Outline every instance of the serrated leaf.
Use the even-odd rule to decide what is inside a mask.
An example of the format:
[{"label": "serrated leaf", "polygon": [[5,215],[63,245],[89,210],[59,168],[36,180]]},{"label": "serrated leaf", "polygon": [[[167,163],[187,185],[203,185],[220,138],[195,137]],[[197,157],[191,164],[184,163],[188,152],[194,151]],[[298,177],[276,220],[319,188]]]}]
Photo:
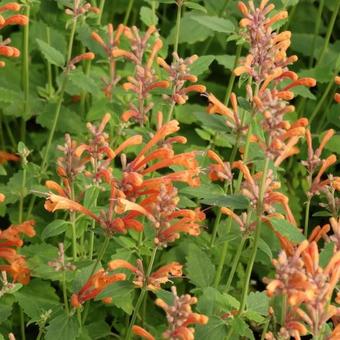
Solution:
[{"label": "serrated leaf", "polygon": [[231,33],[233,32],[235,28],[233,24],[230,20],[222,18],[215,16],[191,16],[192,19],[205,27],[210,29],[213,31],[221,33]]},{"label": "serrated leaf", "polygon": [[49,324],[46,329],[47,330],[45,338],[47,340],[53,340],[76,339],[79,332],[79,324],[77,319],[75,315],[70,317],[66,314],[62,314],[53,319]]},{"label": "serrated leaf", "polygon": [[115,302],[114,299],[120,297],[125,296],[131,293],[135,288],[133,284],[127,281],[120,281],[122,282],[117,282],[110,285],[106,288],[99,294],[96,296],[95,301],[100,300],[106,297],[110,297],[113,299],[113,303]]},{"label": "serrated leaf", "polygon": [[196,328],[195,333],[195,340],[218,339],[223,339],[226,337],[228,329],[225,323],[221,318],[213,317],[209,317],[208,323],[205,325],[198,325],[194,328]]},{"label": "serrated leaf", "polygon": [[270,261],[272,260],[273,256],[271,249],[267,243],[261,238],[260,237],[258,246],[261,251],[267,255]]},{"label": "serrated leaf", "polygon": [[334,254],[334,250],[335,244],[332,242],[328,242],[330,243],[327,243],[320,253],[320,266],[324,268],[329,262]]},{"label": "serrated leaf", "polygon": [[234,69],[235,57],[234,55],[219,55],[214,57],[217,62],[218,63],[223,66],[227,69],[229,70],[233,70]]},{"label": "serrated leaf", "polygon": [[59,300],[54,288],[52,288],[49,282],[38,279],[32,279],[29,285],[25,286],[20,290],[15,293],[14,295],[19,304],[23,309],[25,313],[33,320],[39,320],[42,313],[46,312],[50,309],[54,310],[60,305]]},{"label": "serrated leaf", "polygon": [[65,59],[62,53],[56,49],[45,42],[39,39],[36,39],[36,41],[40,50],[47,61],[52,64],[57,66],[62,67],[65,65]]},{"label": "serrated leaf", "polygon": [[249,205],[249,201],[245,196],[241,195],[217,195],[215,196],[210,196],[212,197],[202,199],[200,202],[205,204],[210,205],[221,207],[228,207],[234,209],[246,209]]},{"label": "serrated leaf", "polygon": [[182,194],[186,194],[192,196],[192,197],[201,198],[205,197],[206,198],[214,197],[217,195],[221,195],[223,194],[223,190],[220,186],[213,184],[203,184],[199,187],[187,187],[183,189],[180,191]]},{"label": "serrated leaf", "polygon": [[184,4],[184,6],[194,10],[196,10],[200,11],[204,13],[208,13],[207,12],[206,8],[201,5],[200,4],[189,1],[185,1]]},{"label": "serrated leaf", "polygon": [[[192,246],[190,249],[189,254],[186,258],[186,269],[187,275],[189,279],[192,283],[198,287],[202,288],[207,287],[211,285],[214,279],[215,273],[215,267],[211,261],[209,256],[204,252],[197,247]],[[204,270],[201,269],[204,268]]]},{"label": "serrated leaf", "polygon": [[1,87],[0,88],[0,102],[5,103],[12,103],[23,100],[22,99],[22,94],[13,90],[7,88]]},{"label": "serrated leaf", "polygon": [[90,76],[85,74],[81,69],[82,68],[79,68],[69,74],[69,84],[67,87],[67,91],[70,91],[69,87],[71,86],[75,88],[77,92],[81,91],[95,95],[97,95],[102,94],[98,85]]},{"label": "serrated leaf", "polygon": [[247,302],[247,309],[258,313],[264,316],[268,315],[269,299],[265,292],[252,292],[248,295]]},{"label": "serrated leaf", "polygon": [[211,134],[205,130],[197,128],[196,127],[195,131],[199,136],[200,138],[204,140],[209,141],[211,140]]},{"label": "serrated leaf", "polygon": [[298,228],[287,221],[288,220],[274,218],[270,218],[270,222],[274,230],[279,233],[283,236],[287,238],[289,240],[295,243],[299,243],[305,240],[304,236]]},{"label": "serrated leaf", "polygon": [[43,230],[41,236],[42,240],[46,240],[47,238],[59,235],[65,232],[66,231],[68,222],[64,220],[56,219],[47,225]]},{"label": "serrated leaf", "polygon": [[210,128],[216,131],[219,131],[224,133],[230,130],[226,125],[226,120],[222,116],[214,115],[210,115],[206,113],[208,112],[192,112],[196,119],[203,123],[204,127]]}]

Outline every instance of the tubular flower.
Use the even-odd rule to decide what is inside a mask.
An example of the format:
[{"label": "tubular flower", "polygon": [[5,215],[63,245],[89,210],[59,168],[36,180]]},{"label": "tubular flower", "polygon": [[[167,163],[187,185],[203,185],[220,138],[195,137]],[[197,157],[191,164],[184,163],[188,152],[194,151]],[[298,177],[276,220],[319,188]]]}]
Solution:
[{"label": "tubular flower", "polygon": [[[276,211],[274,205],[277,204],[281,205],[285,211],[287,219],[293,224],[296,225],[294,217],[290,209],[288,202],[288,198],[283,194],[277,191],[280,187],[280,183],[274,180],[273,177],[272,171],[269,172],[264,185],[264,191],[263,212],[272,213]],[[249,168],[241,161],[237,161],[232,164],[233,169],[237,168],[243,173],[244,179],[241,185],[241,193],[248,198],[253,206],[256,207],[260,204],[259,200],[260,188],[260,184],[262,180],[262,172],[259,172],[253,175],[251,175]]]},{"label": "tubular flower", "polygon": [[21,160],[19,159],[21,158],[16,155],[9,153],[5,151],[1,151],[0,149],[0,164],[3,164],[7,162],[8,161],[16,161]]},{"label": "tubular flower", "polygon": [[147,331],[143,328],[139,326],[135,325],[133,325],[132,330],[133,334],[134,334],[144,339],[149,340],[155,340],[155,338]]},{"label": "tubular flower", "polygon": [[[334,155],[329,156],[327,159],[320,159],[323,150],[325,146],[333,136],[336,132],[332,129],[328,130],[324,135],[321,140],[320,145],[314,151],[312,143],[312,138],[309,128],[306,131],[306,138],[308,155],[307,160],[301,162],[306,168],[308,172],[308,180],[310,188],[308,194],[309,196],[313,196],[318,193],[328,185],[332,185],[332,181],[330,179],[322,181],[321,178],[327,169],[331,166],[336,162],[336,156]],[[314,178],[313,177],[316,172],[317,168],[319,168],[318,172]],[[335,186],[336,188],[337,179],[335,182]]]},{"label": "tubular flower", "polygon": [[155,304],[161,308],[165,311],[168,322],[168,326],[167,330],[163,334],[164,339],[174,340],[181,339],[186,340],[190,340],[194,339],[194,328],[188,326],[195,324],[200,324],[205,325],[208,321],[208,317],[204,315],[192,312],[191,305],[196,304],[198,299],[187,294],[180,296],[177,295],[177,291],[175,286],[172,287],[173,301],[172,305],[169,305],[161,299],[156,299]]},{"label": "tubular flower", "polygon": [[243,2],[239,2],[239,8],[244,17],[240,23],[245,39],[250,43],[250,51],[243,64],[233,71],[237,76],[246,73],[253,78],[256,85],[254,93],[250,85],[246,88],[253,107],[253,114],[261,114],[261,124],[266,134],[266,141],[262,140],[262,137],[256,136],[255,140],[265,152],[267,156],[275,160],[274,164],[278,166],[287,158],[299,152],[299,149],[295,146],[300,138],[304,136],[305,128],[308,123],[307,119],[303,118],[292,124],[283,119],[286,114],[296,109],[288,102],[294,98],[293,88],[299,86],[312,87],[316,85],[316,81],[312,78],[298,78],[297,74],[288,69],[288,65],[293,63],[297,60],[297,56],[287,57],[287,50],[290,45],[291,32],[287,31],[279,33],[273,31],[271,25],[287,17],[287,11],[282,11],[271,17],[267,15],[274,9],[274,5],[270,4],[266,1],[262,1],[258,8],[255,8],[253,1],[249,1],[247,7]]},{"label": "tubular flower", "polygon": [[331,304],[331,298],[334,290],[340,279],[340,253],[336,251],[324,269],[319,265],[319,252],[318,247],[315,241],[310,242],[306,240],[299,245],[288,255],[284,249],[279,255],[278,260],[273,260],[273,264],[276,270],[276,274],[275,279],[270,280],[266,278],[267,286],[267,294],[270,296],[283,294],[287,297],[288,307],[286,320],[283,329],[281,329],[280,334],[288,334],[298,339],[298,336],[306,335],[308,332],[315,336],[319,333],[328,320],[340,312],[340,310]]},{"label": "tubular flower", "polygon": [[[87,281],[78,293],[72,294],[71,299],[71,305],[75,308],[80,308],[84,302],[89,300],[94,299],[106,288],[116,282],[125,280],[126,278],[125,274],[119,273],[110,275],[108,272],[103,269],[101,269],[95,273],[96,274],[91,275]],[[101,302],[107,303],[111,302],[108,298],[103,298]]]},{"label": "tubular flower", "polygon": [[157,57],[157,63],[168,73],[169,79],[172,85],[172,93],[171,97],[165,95],[165,98],[170,100],[174,104],[182,105],[186,103],[188,99],[188,92],[195,92],[202,93],[206,91],[205,86],[199,85],[192,85],[185,87],[186,82],[196,83],[198,78],[190,73],[190,65],[194,63],[198,59],[198,55],[194,55],[185,59],[179,57],[175,51],[173,54],[173,61],[170,66],[163,58]]},{"label": "tubular flower", "polygon": [[[0,29],[10,25],[18,25],[23,26],[28,24],[28,17],[24,15],[19,14],[15,14],[5,19],[4,17],[0,15]],[[20,57],[20,50],[12,46],[8,46],[12,41],[8,38],[0,41],[0,55],[5,57],[16,58]],[[4,12],[13,11],[19,11],[21,7],[19,3],[13,2],[11,3],[7,3],[0,7],[0,13]],[[4,61],[0,61],[0,67],[4,67],[6,65]]]},{"label": "tubular flower", "polygon": [[4,271],[10,274],[13,278],[14,282],[19,282],[25,285],[29,283],[30,277],[30,271],[25,260],[24,256],[18,254],[16,248],[22,247],[23,243],[22,239],[20,238],[20,234],[23,234],[27,236],[31,237],[35,236],[34,221],[27,221],[19,225],[12,225],[4,230],[0,231],[0,258],[4,259],[8,264],[0,264],[0,271]]},{"label": "tubular flower", "polygon": [[213,151],[212,150],[208,150],[207,155],[210,159],[216,162],[218,164],[210,164],[209,167],[209,178],[213,181],[218,181],[216,180],[224,181],[228,182],[228,183],[232,181],[233,177],[231,170],[231,166],[229,162],[223,162],[221,158]]},{"label": "tubular flower", "polygon": [[232,109],[229,108],[220,101],[211,93],[207,95],[209,103],[207,111],[210,114],[218,114],[224,116],[226,119],[226,126],[234,130],[239,134],[244,134],[248,131],[248,126],[244,124],[241,120],[239,116],[237,98],[234,93],[231,94],[230,99],[232,105]]},{"label": "tubular flower", "polygon": [[[153,67],[156,57],[163,44],[162,40],[157,37],[152,39],[156,32],[156,28],[153,26],[149,27],[143,36],[140,33],[136,26],[131,27],[133,28],[125,27],[124,30],[124,34],[129,41],[131,51],[128,51],[120,49],[114,49],[111,55],[115,58],[122,57],[135,64],[135,71],[134,75],[127,78],[128,81],[122,85],[123,89],[127,91],[133,91],[136,95],[136,103],[130,103],[129,110],[125,111],[121,117],[124,122],[132,119],[138,122],[142,125],[148,119],[147,115],[154,106],[153,102],[149,100],[150,94],[151,91],[158,88],[168,88],[170,83],[166,80],[159,80],[157,77]],[[153,40],[151,50],[147,57],[145,63],[144,61],[147,51],[147,47],[151,40]]]},{"label": "tubular flower", "polygon": [[106,96],[111,99],[112,95],[112,91],[113,89],[119,81],[120,77],[116,75],[116,61],[114,55],[114,50],[118,48],[120,41],[121,35],[123,34],[125,27],[121,23],[117,28],[116,32],[114,32],[113,24],[107,24],[107,41],[105,42],[98,33],[94,32],[91,34],[91,38],[99,44],[103,48],[107,55],[109,71],[109,79],[102,79],[105,85],[103,91]]},{"label": "tubular flower", "polygon": [[[335,102],[339,104],[340,102],[340,93],[335,93],[334,98]],[[340,76],[336,76],[334,80],[336,85],[340,85]]]},{"label": "tubular flower", "polygon": [[180,277],[182,276],[182,265],[177,262],[172,262],[166,265],[161,267],[147,277],[144,270],[142,261],[137,259],[137,266],[134,266],[127,261],[118,259],[113,261],[109,262],[108,266],[110,270],[122,269],[126,269],[132,272],[135,276],[133,282],[137,287],[141,288],[145,286],[149,290],[156,291],[160,289],[162,284],[169,282],[171,278]]}]

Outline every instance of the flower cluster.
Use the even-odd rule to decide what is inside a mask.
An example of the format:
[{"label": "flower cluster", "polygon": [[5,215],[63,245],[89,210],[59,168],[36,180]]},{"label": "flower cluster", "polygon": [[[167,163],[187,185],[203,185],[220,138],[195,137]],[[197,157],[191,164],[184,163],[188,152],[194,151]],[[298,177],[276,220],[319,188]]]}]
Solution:
[{"label": "flower cluster", "polygon": [[[118,281],[122,281],[126,279],[126,275],[121,273],[112,274],[108,271],[106,271],[102,268],[95,273],[90,276],[89,278],[79,291],[80,292],[72,294],[71,299],[71,303],[72,307],[76,308],[80,308],[84,302],[94,299],[107,287]],[[104,297],[101,302],[107,303],[111,303],[112,299],[109,297]]]},{"label": "flower cluster", "polygon": [[185,59],[179,57],[176,51],[173,54],[173,61],[170,66],[163,58],[159,57],[157,58],[157,62],[167,73],[173,90],[171,97],[165,95],[165,98],[169,100],[173,104],[177,104],[182,105],[186,103],[188,99],[188,93],[193,92],[203,93],[206,91],[206,87],[202,85],[193,85],[185,86],[187,81],[192,83],[196,83],[198,79],[195,75],[190,74],[190,65],[194,63],[198,59],[198,55],[194,55]]},{"label": "flower cluster", "polygon": [[[192,305],[197,303],[197,298],[191,296],[187,294],[180,296],[177,295],[177,291],[175,286],[172,287],[173,301],[171,305],[167,304],[166,302],[159,298],[154,303],[165,311],[168,323],[168,328],[163,334],[163,339],[175,340],[179,339],[188,340],[194,339],[194,328],[190,327],[190,325],[197,324],[205,325],[208,321],[208,317],[204,315],[192,312],[191,304]],[[133,330],[134,334],[148,340],[154,340],[155,338],[151,334],[141,327],[134,325]]]},{"label": "flower cluster", "polygon": [[0,264],[0,271],[4,271],[8,273],[12,276],[14,282],[18,282],[22,284],[28,284],[30,280],[30,270],[27,265],[25,258],[22,255],[18,254],[17,249],[23,246],[23,241],[21,238],[21,233],[30,237],[35,236],[35,232],[34,227],[35,222],[31,220],[18,225],[12,225],[6,229],[0,231],[0,258],[7,262],[7,264]]},{"label": "flower cluster", "polygon": [[[334,98],[334,100],[337,102],[335,103],[340,103],[340,93],[335,93]],[[336,85],[340,85],[340,76],[336,76],[334,80],[335,80],[335,83]]]},{"label": "flower cluster", "polygon": [[[154,224],[157,231],[155,240],[158,245],[165,245],[179,237],[179,232],[185,232],[195,236],[199,234],[199,224],[206,216],[199,210],[192,211],[186,209],[176,210],[178,199],[172,182],[183,182],[193,186],[199,185],[199,174],[200,170],[194,153],[186,153],[175,155],[172,149],[173,143],[186,141],[182,136],[166,138],[179,129],[177,121],[173,120],[163,125],[160,114],[158,129],[154,135],[132,161],[128,163],[125,155],[121,155],[122,165],[122,173],[120,179],[113,175],[111,166],[115,157],[128,147],[142,143],[142,137],[138,135],[129,138],[113,151],[110,147],[107,134],[103,131],[111,116],[105,114],[99,127],[87,124],[92,136],[88,144],[81,144],[76,147],[69,141],[64,148],[65,157],[59,158],[58,165],[58,173],[63,178],[64,188],[54,181],[46,181],[46,187],[51,190],[45,203],[45,207],[49,212],[61,209],[80,212],[92,218],[111,236],[115,233],[123,233],[130,229],[142,232],[143,224],[136,219],[141,215],[145,216]],[[85,176],[93,178],[97,182],[102,181],[110,187],[109,207],[98,215],[77,202],[70,195],[70,178],[81,170]],[[158,176],[154,176],[158,170],[164,170],[173,165],[179,166],[185,169]],[[87,164],[91,164],[91,168],[85,168]],[[135,202],[140,199],[140,203]]]},{"label": "flower cluster", "polygon": [[82,0],[74,0],[73,3],[73,7],[71,8],[67,8],[65,11],[66,14],[73,17],[74,18],[76,18],[87,13],[88,12],[92,12],[96,14],[99,14],[100,11],[99,8],[93,6],[88,2],[86,2]]},{"label": "flower cluster", "polygon": [[[1,14],[1,13],[8,12],[18,12],[21,8],[20,4],[14,2],[10,2],[0,7],[0,29],[10,25],[18,25],[23,26],[28,24],[28,17],[24,15],[19,14],[15,14],[5,18]],[[10,38],[0,41],[0,55],[5,57],[18,58],[20,55],[20,50],[14,47],[8,46],[11,42]],[[0,61],[0,67],[4,67],[6,65],[4,61]]]},{"label": "flower cluster", "polygon": [[118,269],[127,269],[135,275],[133,282],[136,287],[143,288],[145,285],[148,290],[156,291],[160,289],[162,284],[166,283],[172,278],[177,278],[182,276],[182,265],[177,262],[172,262],[166,265],[161,267],[154,272],[147,276],[143,267],[143,264],[141,260],[137,260],[137,265],[135,266],[124,260],[118,259],[109,262],[108,266],[112,271]]},{"label": "flower cluster", "polygon": [[281,251],[277,260],[272,260],[276,271],[275,279],[272,280],[266,279],[267,285],[267,294],[270,296],[283,296],[287,301],[286,319],[284,325],[280,331],[280,336],[284,339],[288,339],[291,335],[295,339],[300,339],[300,336],[310,333],[315,336],[319,335],[328,320],[339,313],[339,309],[335,306],[331,304],[331,300],[333,292],[340,279],[340,254],[337,250],[324,268],[319,264],[319,251],[316,241],[306,241],[295,247],[290,245]]},{"label": "flower cluster", "polygon": [[107,56],[109,68],[109,80],[102,79],[105,85],[103,92],[110,100],[112,96],[112,91],[113,89],[119,81],[120,77],[116,75],[116,61],[114,57],[114,50],[118,48],[120,42],[120,38],[125,29],[124,25],[120,24],[117,28],[116,32],[114,32],[113,24],[107,24],[107,42],[105,42],[101,36],[97,32],[92,32],[91,36],[93,40],[97,42],[104,50]]}]

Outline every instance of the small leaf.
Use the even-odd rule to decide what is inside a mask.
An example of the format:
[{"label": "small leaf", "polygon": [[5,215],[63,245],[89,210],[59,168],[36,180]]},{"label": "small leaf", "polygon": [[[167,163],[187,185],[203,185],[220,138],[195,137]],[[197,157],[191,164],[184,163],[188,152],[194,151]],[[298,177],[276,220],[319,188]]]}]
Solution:
[{"label": "small leaf", "polygon": [[[209,257],[206,252],[202,251],[202,250],[195,246],[191,246],[190,251],[189,249],[189,254],[186,258],[187,262],[186,265],[186,269],[187,275],[191,282],[198,287],[202,288],[207,287],[212,284],[215,274],[215,268]],[[204,270],[201,269],[204,268]]]},{"label": "small leaf", "polygon": [[259,239],[259,243],[258,245],[259,249],[269,257],[270,261],[271,261],[273,257],[271,249],[267,243],[261,238]]},{"label": "small leaf", "polygon": [[202,25],[216,32],[225,33],[231,33],[235,30],[233,23],[229,20],[215,16],[205,16],[201,15],[203,16],[191,16],[192,19]]},{"label": "small leaf", "polygon": [[274,218],[270,218],[270,222],[275,231],[276,231],[289,240],[295,243],[299,243],[305,240],[305,238],[298,228],[287,221],[288,220]]},{"label": "small leaf", "polygon": [[131,283],[127,281],[120,281],[122,282],[117,282],[110,285],[106,288],[99,294],[96,296],[95,300],[97,301],[102,299],[106,297],[110,297],[113,299],[113,303],[115,302],[114,299],[120,297],[125,296],[131,293],[134,289],[134,285]]},{"label": "small leaf", "polygon": [[65,65],[65,59],[62,53],[56,49],[45,42],[39,39],[36,39],[39,48],[46,60],[50,63],[57,66],[62,67]]},{"label": "small leaf", "polygon": [[264,316],[268,315],[269,299],[265,292],[260,292],[256,291],[258,292],[252,292],[248,295],[247,302],[247,309],[258,313]]},{"label": "small leaf", "polygon": [[200,202],[209,205],[217,206],[222,207],[227,207],[235,209],[246,209],[249,205],[249,201],[245,196],[241,195],[218,195],[211,197],[202,199]]},{"label": "small leaf", "polygon": [[233,70],[234,69],[235,57],[234,55],[217,55],[219,56],[215,56],[216,62],[223,66],[227,69],[229,70]]},{"label": "small leaf", "polygon": [[216,196],[217,195],[221,195],[223,194],[223,190],[219,185],[213,184],[202,184],[201,186],[196,188],[188,187],[185,188],[181,190],[181,194],[186,194],[196,198],[212,198]]},{"label": "small leaf", "polygon": [[42,240],[46,240],[47,238],[59,235],[65,232],[66,231],[68,222],[64,220],[56,219],[47,225],[42,232],[41,236]]}]

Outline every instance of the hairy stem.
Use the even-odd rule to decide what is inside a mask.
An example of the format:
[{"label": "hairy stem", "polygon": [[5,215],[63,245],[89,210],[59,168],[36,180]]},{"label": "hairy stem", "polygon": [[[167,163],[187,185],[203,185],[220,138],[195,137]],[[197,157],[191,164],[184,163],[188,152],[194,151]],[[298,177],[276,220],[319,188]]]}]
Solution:
[{"label": "hairy stem", "polygon": [[177,10],[176,25],[175,37],[174,48],[174,52],[176,53],[178,52],[178,48],[180,32],[181,23],[182,7],[182,2],[179,2],[177,6]]},{"label": "hairy stem", "polygon": [[134,0],[129,0],[128,6],[127,7],[125,16],[123,22],[124,25],[127,25],[130,17],[131,11],[133,6]]}]

